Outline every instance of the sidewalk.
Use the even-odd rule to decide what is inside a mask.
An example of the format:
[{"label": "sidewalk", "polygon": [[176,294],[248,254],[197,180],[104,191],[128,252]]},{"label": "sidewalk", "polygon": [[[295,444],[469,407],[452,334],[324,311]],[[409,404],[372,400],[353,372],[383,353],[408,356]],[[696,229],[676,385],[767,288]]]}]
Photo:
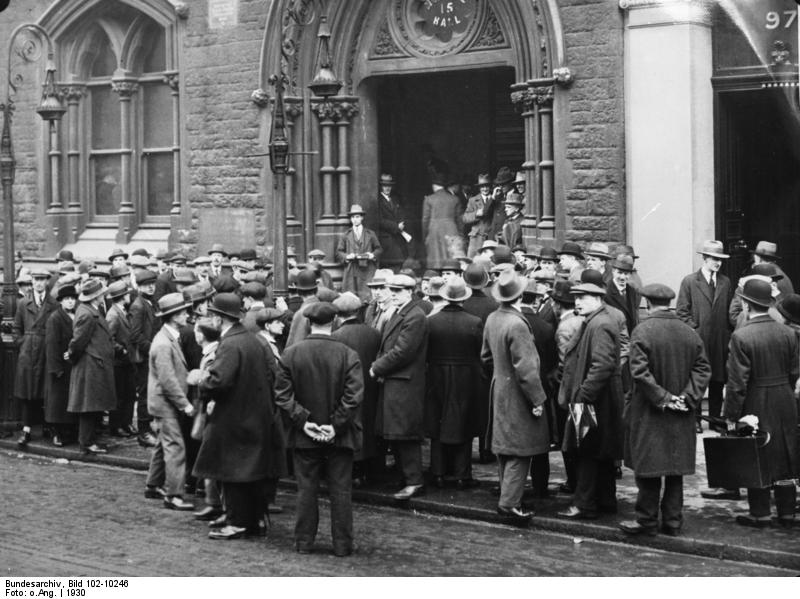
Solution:
[{"label": "sidewalk", "polygon": [[[706,486],[705,465],[702,440],[698,438],[697,474],[684,478],[685,488],[684,527],[681,536],[629,537],[616,528],[619,521],[633,519],[636,489],[632,471],[623,468],[623,478],[617,482],[619,514],[605,515],[594,521],[568,521],[557,517],[556,513],[570,504],[570,496],[556,493],[555,489],[564,478],[560,454],[551,452],[551,498],[532,500],[537,515],[530,522],[530,527],[572,535],[575,539],[588,538],[639,545],[643,547],[708,557],[776,566],[800,571],[800,526],[792,529],[772,528],[761,530],[745,528],[734,523],[734,514],[747,511],[746,501],[707,501],[699,493]],[[426,494],[403,505],[394,501],[391,495],[399,485],[387,483],[353,491],[354,500],[369,504],[384,505],[468,519],[495,522],[504,521],[495,513],[496,499],[489,490],[497,481],[496,466],[473,464],[475,478],[481,481],[481,486],[470,490],[438,489],[429,484]],[[101,439],[109,445],[109,454],[98,457],[81,455],[76,445],[58,448],[42,438],[40,430],[34,430],[34,439],[27,449],[28,453],[72,460],[91,461],[139,470],[147,470],[150,452],[139,447],[135,439]],[[0,440],[0,448],[16,450],[17,430],[14,436]],[[294,488],[294,481],[286,479],[282,485],[289,489]]]}]

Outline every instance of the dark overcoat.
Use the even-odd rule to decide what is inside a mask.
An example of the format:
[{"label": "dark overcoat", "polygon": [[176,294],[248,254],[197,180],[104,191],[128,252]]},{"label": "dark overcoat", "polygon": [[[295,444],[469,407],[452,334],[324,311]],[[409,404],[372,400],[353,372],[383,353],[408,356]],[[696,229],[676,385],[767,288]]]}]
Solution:
[{"label": "dark overcoat", "polygon": [[114,358],[115,367],[131,369],[134,365],[135,351],[131,337],[132,330],[129,315],[115,306],[113,306],[108,310],[106,318],[112,338],[115,353]]},{"label": "dark overcoat", "polygon": [[140,294],[133,301],[129,310],[131,326],[131,340],[134,350],[134,361],[139,364],[146,364],[148,360],[149,349],[153,339],[160,328],[157,317],[155,315],[155,309],[151,300],[146,298]]},{"label": "dark overcoat", "polygon": [[464,311],[474,315],[481,319],[484,326],[489,315],[496,310],[499,306],[498,302],[492,297],[488,295],[482,290],[475,289],[472,296],[465,301],[463,305]]},{"label": "dark overcoat", "polygon": [[393,315],[383,332],[378,356],[371,368],[379,381],[379,393],[376,414],[376,434],[388,440],[422,440],[424,436],[424,409],[426,356],[428,336],[428,326],[425,314],[415,301],[411,300]]},{"label": "dark overcoat", "polygon": [[280,476],[284,461],[282,439],[274,413],[274,399],[272,370],[264,365],[275,359],[250,332],[237,322],[221,338],[207,376],[199,386],[215,403],[213,411],[208,417],[201,445],[194,468],[194,476],[229,482],[252,482]]},{"label": "dark overcoat", "polygon": [[730,281],[725,275],[717,272],[714,296],[701,270],[686,276],[682,281],[676,304],[676,313],[680,319],[696,330],[703,341],[712,370],[711,382],[724,382],[726,378],[726,364],[731,328],[728,318],[728,310],[733,294]]},{"label": "dark overcoat", "polygon": [[377,199],[378,213],[378,225],[377,232],[379,243],[383,250],[380,260],[381,266],[398,271],[408,255],[406,242],[399,227],[399,223],[404,221],[402,210],[396,197],[392,195],[390,201],[380,193]]},{"label": "dark overcoat", "polygon": [[[342,290],[351,292],[359,296],[363,303],[369,302],[371,295],[366,283],[374,276],[376,268],[376,261],[380,258],[382,249],[377,236],[372,230],[362,227],[361,239],[357,239],[352,228],[345,232],[340,239],[336,251],[338,261],[345,264],[342,281]],[[346,259],[349,254],[364,255],[371,253],[375,256],[373,261],[365,258],[350,260]]]},{"label": "dark overcoat", "polygon": [[620,294],[619,290],[612,280],[607,285],[607,291],[605,297],[605,302],[621,311],[625,317],[628,334],[631,334],[634,329],[639,322],[639,308],[641,301],[641,294],[630,285],[626,285],[625,298]]},{"label": "dark overcoat", "polygon": [[70,359],[73,364],[71,375],[68,408],[70,412],[79,413],[99,412],[116,409],[117,405],[115,388],[114,367],[114,349],[110,332],[107,322],[97,309],[87,302],[80,302],[76,310],[72,338],[69,344]]},{"label": "dark overcoat", "polygon": [[481,390],[484,385],[480,359],[483,331],[483,324],[479,318],[464,311],[462,307],[450,304],[428,319],[429,330],[427,356],[428,366],[426,378],[425,425],[426,436],[447,444],[459,444],[471,441],[475,436],[484,433],[477,427],[476,417],[481,401]]},{"label": "dark overcoat", "polygon": [[551,444],[547,416],[533,417],[533,407],[544,406],[546,395],[541,383],[539,357],[534,344],[530,326],[522,313],[510,306],[502,306],[489,316],[485,325],[482,344],[481,359],[484,366],[492,371],[490,395],[491,399],[491,419],[488,438],[492,451],[497,455],[530,456],[547,453]]},{"label": "dark overcoat", "polygon": [[589,431],[579,444],[573,420],[568,418],[563,441],[563,452],[578,451],[580,455],[604,460],[621,459],[623,455],[622,431],[622,413],[624,398],[620,369],[620,325],[604,306],[587,316],[579,330],[568,344],[559,395],[559,404],[563,406],[581,403],[594,406],[598,425]]},{"label": "dark overcoat", "polygon": [[734,332],[731,338],[727,367],[728,378],[722,412],[723,417],[730,420],[736,420],[745,415],[756,415],[759,420],[759,429],[769,433],[770,439],[766,446],[769,473],[772,481],[796,478],[800,471],[797,455],[797,436],[798,410],[793,391],[798,375],[798,343],[796,333],[785,325],[774,321],[771,317],[766,315],[753,318]]},{"label": "dark overcoat", "polygon": [[[655,477],[693,474],[695,470],[696,450],[695,414],[708,386],[711,372],[702,341],[696,332],[669,311],[658,310],[640,323],[632,334],[629,361],[633,385],[633,391],[626,417],[626,450],[625,461],[638,477]],[[685,396],[690,412],[680,412],[664,408],[673,396]]]},{"label": "dark overcoat", "polygon": [[547,397],[545,408],[552,444],[560,441],[558,434],[555,391],[556,387],[558,360],[558,352],[555,337],[555,328],[530,308],[523,307],[522,312],[528,322],[532,332],[535,346],[540,360],[540,378]]},{"label": "dark overcoat", "polygon": [[358,417],[362,427],[362,439],[361,450],[356,452],[354,459],[361,460],[376,456],[378,452],[377,441],[375,433],[375,421],[378,393],[378,385],[376,380],[369,376],[369,368],[377,356],[381,341],[381,334],[375,329],[368,325],[359,323],[353,319],[345,322],[336,330],[332,334],[332,338],[343,343],[357,353],[362,369],[364,388],[363,396]]},{"label": "dark overcoat", "polygon": [[320,447],[319,442],[314,441],[303,432],[303,426],[308,421],[321,425],[332,425],[336,433],[333,442],[333,446],[359,451],[362,439],[361,424],[358,418],[358,408],[363,398],[363,372],[357,353],[349,347],[328,335],[311,334],[307,338],[287,349],[283,355],[279,366],[280,372],[276,387],[277,405],[287,413],[293,425],[289,434],[289,447],[305,449]]},{"label": "dark overcoat", "polygon": [[[484,375],[480,381],[480,391],[474,417],[478,435],[482,436],[487,434],[490,420],[490,392],[491,372],[484,371]],[[499,307],[499,303],[492,297],[486,294],[484,290],[480,290],[474,289],[472,296],[465,301],[463,305],[464,311],[479,318],[484,326],[489,315]]]},{"label": "dark overcoat", "polygon": [[[464,224],[470,226],[469,237],[468,255],[471,257],[477,253],[485,240],[494,238],[497,232],[493,227],[494,212],[499,208],[499,202],[495,202],[494,197],[488,196],[485,200],[481,194],[470,197],[462,218]],[[483,213],[480,217],[476,214],[479,209],[483,209]]]},{"label": "dark overcoat", "polygon": [[31,298],[22,299],[18,302],[14,322],[14,333],[18,346],[18,355],[15,376],[14,393],[15,397],[25,400],[42,400],[44,395],[46,353],[45,340],[46,324],[51,313],[59,307],[57,301],[46,293],[41,307],[37,307],[35,301]]},{"label": "dark overcoat", "polygon": [[68,349],[73,329],[73,320],[63,308],[59,307],[51,313],[47,321],[45,341],[46,347],[45,412],[45,422],[56,424],[75,423],[76,417],[67,411],[72,363],[64,358],[64,354]]}]

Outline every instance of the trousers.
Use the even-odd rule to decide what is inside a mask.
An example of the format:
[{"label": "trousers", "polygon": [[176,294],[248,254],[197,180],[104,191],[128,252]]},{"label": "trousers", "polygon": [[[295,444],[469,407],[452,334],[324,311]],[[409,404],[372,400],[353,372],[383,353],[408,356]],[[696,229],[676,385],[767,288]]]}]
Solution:
[{"label": "trousers", "polygon": [[423,477],[422,460],[422,450],[420,441],[393,441],[392,443],[396,457],[399,462],[405,481],[405,485],[422,485],[424,481]]},{"label": "trousers", "polygon": [[590,457],[579,455],[576,462],[577,481],[573,501],[575,506],[584,511],[595,513],[599,510],[610,512],[615,512],[617,508],[616,495],[616,480],[614,459],[601,460]]},{"label": "trousers", "polygon": [[457,480],[466,480],[471,478],[471,441],[459,444],[446,444],[442,443],[437,439],[432,439],[430,455],[431,463],[431,473],[435,476],[451,478]]},{"label": "trousers", "polygon": [[663,476],[664,484],[663,498],[660,497],[662,484],[662,477],[635,477],[638,490],[635,508],[638,523],[647,528],[657,528],[659,520],[659,499],[661,498],[660,507],[662,526],[674,529],[680,529],[683,522],[682,510],[683,506],[683,477],[679,475]]},{"label": "trousers", "polygon": [[521,506],[525,483],[530,469],[531,460],[530,456],[524,457],[520,456],[498,455],[499,480],[500,484],[500,497],[497,505],[501,508],[509,509]]},{"label": "trousers", "polygon": [[153,418],[157,429],[157,443],[152,453],[146,485],[154,487],[163,486],[168,496],[182,496],[186,472],[186,454],[184,441],[178,416]]}]

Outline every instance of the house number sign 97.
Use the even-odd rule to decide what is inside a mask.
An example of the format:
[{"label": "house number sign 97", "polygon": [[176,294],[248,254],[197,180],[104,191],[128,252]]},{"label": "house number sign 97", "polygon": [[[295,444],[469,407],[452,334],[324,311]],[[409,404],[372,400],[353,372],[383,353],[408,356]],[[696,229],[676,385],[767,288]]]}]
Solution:
[{"label": "house number sign 97", "polygon": [[798,14],[798,10],[788,10],[780,12],[776,11],[770,11],[766,13],[765,24],[765,28],[769,30],[774,30],[780,28],[789,29],[796,21]]}]

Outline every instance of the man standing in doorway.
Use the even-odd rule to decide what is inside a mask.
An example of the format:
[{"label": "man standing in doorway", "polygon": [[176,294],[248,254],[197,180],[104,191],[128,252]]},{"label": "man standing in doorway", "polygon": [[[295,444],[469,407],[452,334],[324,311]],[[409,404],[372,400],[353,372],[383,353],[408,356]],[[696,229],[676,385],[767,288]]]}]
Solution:
[{"label": "man standing in doorway", "polygon": [[380,174],[379,186],[380,190],[378,201],[378,237],[379,243],[383,250],[380,260],[381,268],[387,268],[395,272],[399,271],[408,254],[407,239],[411,238],[406,229],[406,225],[399,199],[393,191],[396,182],[391,174]]}]

